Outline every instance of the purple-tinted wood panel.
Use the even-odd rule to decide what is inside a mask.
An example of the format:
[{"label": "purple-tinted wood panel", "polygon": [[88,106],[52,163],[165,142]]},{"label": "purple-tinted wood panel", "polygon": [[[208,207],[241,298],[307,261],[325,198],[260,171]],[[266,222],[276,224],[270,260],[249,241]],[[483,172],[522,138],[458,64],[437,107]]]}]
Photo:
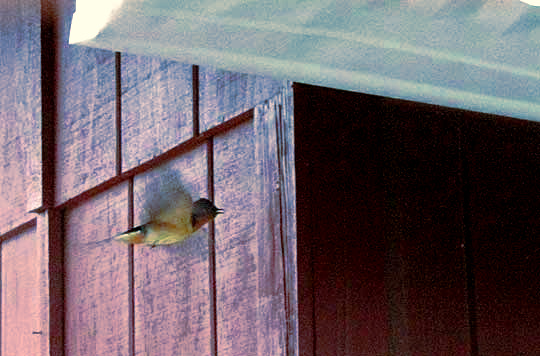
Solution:
[{"label": "purple-tinted wood panel", "polygon": [[16,355],[41,355],[41,341],[46,337],[42,332],[45,321],[42,318],[40,302],[44,291],[41,282],[41,270],[43,258],[43,250],[34,226],[7,240],[2,242],[1,249],[1,279],[2,283],[1,294],[1,355],[5,356]]},{"label": "purple-tinted wood panel", "polygon": [[123,170],[127,170],[168,150],[189,139],[193,132],[192,66],[162,59],[122,54],[122,147],[122,164]]},{"label": "purple-tinted wood panel", "polygon": [[[279,215],[278,196],[275,183],[272,179],[276,174],[275,142],[269,137],[259,137],[252,122],[248,122],[230,131],[218,136],[214,140],[214,180],[216,201],[224,206],[226,213],[216,221],[216,285],[217,333],[218,355],[285,355],[285,337],[286,333],[283,284],[282,252],[279,228]],[[259,127],[262,136],[264,131],[260,125]]]},{"label": "purple-tinted wood panel", "polygon": [[256,190],[260,196],[257,200],[256,234],[258,241],[258,281],[259,285],[258,320],[258,336],[259,340],[258,355],[297,355],[297,294],[296,233],[295,224],[296,220],[293,157],[292,89],[284,87],[283,91],[263,104],[258,105],[254,112],[255,150],[256,173],[260,178],[260,187]]},{"label": "purple-tinted wood panel", "polygon": [[[134,250],[135,343],[135,355],[210,355],[210,329],[208,267],[208,243],[207,229],[206,225],[185,241],[172,245],[151,246],[137,245]],[[207,195],[206,146],[200,146],[157,168],[135,177],[134,192],[135,226],[148,221],[148,207],[152,208],[157,199],[170,199],[171,194],[166,194],[168,190],[177,188],[184,189],[196,200]]]},{"label": "purple-tinted wood panel", "polygon": [[24,215],[26,211],[39,207],[41,203],[41,145],[40,137],[41,127],[41,96],[40,63],[41,48],[40,41],[40,2],[33,0],[14,3],[6,0],[1,0],[0,5],[0,160],[0,224],[3,232],[30,218]]},{"label": "purple-tinted wood panel", "polygon": [[480,355],[540,355],[540,267],[540,161],[540,124],[531,122],[499,118],[484,119],[476,115],[471,117],[468,129],[468,163],[471,186],[471,237],[473,245],[478,315],[478,342]]},{"label": "purple-tinted wood panel", "polygon": [[201,67],[199,72],[200,82],[200,133],[244,112],[252,108],[258,104],[272,97],[279,92],[283,85],[283,81],[275,80],[271,78],[254,75],[230,72],[207,67]]},{"label": "purple-tinted wood panel", "polygon": [[111,237],[127,228],[127,184],[122,184],[87,201],[78,207],[67,210],[65,218],[65,282],[65,355],[127,355],[129,335],[128,306],[128,249],[125,245],[111,240]]},{"label": "purple-tinted wood panel", "polygon": [[115,137],[115,64],[113,52],[78,46],[71,45],[64,48],[62,61],[63,71],[61,83],[61,112],[58,125],[56,175],[57,179],[56,194],[56,201],[60,203],[112,177],[115,173],[115,154],[116,150]]},{"label": "purple-tinted wood panel", "polygon": [[218,355],[257,355],[257,309],[258,247],[256,233],[257,201],[260,178],[257,174],[255,160],[255,134],[251,121],[221,136],[216,137],[214,141],[214,180],[216,201],[222,204],[226,212],[216,223],[216,294]]}]

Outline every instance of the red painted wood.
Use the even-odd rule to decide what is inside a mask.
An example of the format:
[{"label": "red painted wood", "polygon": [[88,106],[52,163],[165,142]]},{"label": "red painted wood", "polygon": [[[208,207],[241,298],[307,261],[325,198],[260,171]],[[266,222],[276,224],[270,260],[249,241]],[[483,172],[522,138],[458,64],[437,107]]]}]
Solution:
[{"label": "red painted wood", "polygon": [[41,269],[43,265],[43,252],[41,242],[34,225],[29,229],[22,232],[1,243],[1,279],[2,283],[1,294],[1,343],[0,354],[4,356],[13,355],[41,355],[41,342],[46,339],[45,329],[47,320],[43,320],[41,312],[41,303],[44,290],[41,278]]},{"label": "red painted wood", "polygon": [[60,203],[114,176],[115,172],[115,73],[114,52],[106,51],[72,45],[64,49],[61,100],[62,111],[58,128],[57,145],[57,203]]},{"label": "red painted wood", "polygon": [[483,118],[478,115],[471,115],[467,128],[468,167],[471,184],[471,234],[474,256],[474,270],[476,283],[478,316],[478,339],[480,355],[535,355],[540,353],[540,275],[540,189],[538,183],[540,176],[540,124],[536,123],[495,117]]},{"label": "red painted wood", "polygon": [[0,78],[0,150],[0,226],[4,232],[31,218],[26,212],[41,205],[41,142],[40,138],[41,128],[41,89],[40,56],[41,52],[40,37],[40,2],[35,0],[14,3],[6,0],[1,0],[0,5],[0,32],[2,33],[0,43],[0,61],[1,65]]},{"label": "red painted wood", "polygon": [[378,150],[370,141],[376,138],[376,122],[368,119],[375,113],[365,100],[339,92],[295,85],[295,152],[297,185],[299,286],[300,355],[381,355],[387,352],[390,332],[387,294],[385,290],[385,245],[382,220],[384,207],[377,162]]},{"label": "red painted wood", "polygon": [[192,66],[159,59],[126,54],[122,54],[122,167],[123,171],[130,169],[176,146],[180,143],[189,139],[192,135],[193,128],[192,115]]},{"label": "red painted wood", "polygon": [[[134,287],[135,309],[135,351],[137,355],[210,355],[209,291],[208,286],[208,252],[207,225],[183,242],[176,245],[151,247],[138,245],[134,247]],[[206,196],[206,167],[205,146],[199,146],[162,166],[135,177],[134,186],[135,225],[146,222],[145,205],[170,188],[181,184],[195,199]],[[157,199],[169,199],[165,194]]]},{"label": "red painted wood", "polygon": [[199,67],[200,99],[200,133],[206,130],[253,108],[253,107],[278,93],[284,83],[267,77],[230,72],[207,67]]},{"label": "red painted wood", "polygon": [[[341,91],[297,85],[295,89],[295,136],[299,222],[298,238],[300,338],[300,355],[334,355],[338,354],[371,355],[393,354],[400,355],[463,355],[469,352],[466,282],[462,244],[462,200],[459,173],[458,131],[453,112],[439,108]],[[311,332],[304,332],[302,328],[311,328]]]},{"label": "red painted wood", "polygon": [[65,221],[65,337],[65,355],[97,355],[128,354],[128,271],[127,246],[112,241],[111,237],[127,228],[127,185],[120,185],[89,200],[83,204],[66,212]]},{"label": "red painted wood", "polygon": [[[395,335],[397,354],[428,355],[469,355],[470,347],[467,305],[467,291],[463,227],[463,191],[461,177],[460,150],[460,126],[462,112],[414,103],[382,100],[381,105],[388,110],[382,126],[383,143],[381,147],[385,186],[385,234],[390,237],[389,254],[387,264],[388,281],[393,285],[398,284],[397,297],[391,295],[389,299],[390,318],[400,318],[400,334]],[[393,315],[392,307],[397,307],[401,310]],[[399,340],[404,335],[408,341]]]}]

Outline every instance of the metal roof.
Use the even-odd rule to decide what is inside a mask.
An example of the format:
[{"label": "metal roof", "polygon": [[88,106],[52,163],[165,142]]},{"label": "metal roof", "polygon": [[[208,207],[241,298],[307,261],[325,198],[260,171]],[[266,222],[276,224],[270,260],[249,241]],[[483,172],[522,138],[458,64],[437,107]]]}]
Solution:
[{"label": "metal roof", "polygon": [[540,121],[540,9],[517,0],[415,0],[403,1],[359,0],[196,0],[171,1],[161,0],[124,0],[98,35],[81,44],[118,51],[165,57],[188,63],[207,65],[234,71],[259,74],[330,87],[498,114],[531,120]]}]

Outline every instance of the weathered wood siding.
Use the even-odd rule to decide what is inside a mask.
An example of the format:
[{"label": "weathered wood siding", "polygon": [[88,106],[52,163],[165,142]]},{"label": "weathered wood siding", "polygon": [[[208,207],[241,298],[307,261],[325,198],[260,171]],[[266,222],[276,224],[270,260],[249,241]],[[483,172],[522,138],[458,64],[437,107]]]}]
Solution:
[{"label": "weathered wood siding", "polygon": [[19,355],[48,355],[48,296],[47,241],[36,216],[27,212],[41,206],[42,202],[41,116],[42,112],[40,59],[41,55],[40,30],[40,1],[28,0],[14,2],[2,0],[0,4],[0,244],[0,354],[4,356]]},{"label": "weathered wood siding", "polygon": [[122,91],[122,170],[128,170],[168,150],[192,137],[193,129],[192,66],[170,61],[132,55],[122,55],[121,71]]},{"label": "weathered wood siding", "polygon": [[267,99],[276,95],[282,89],[282,81],[274,80],[270,78],[260,76],[227,71],[206,67],[201,67],[199,72],[200,90],[200,128],[201,132],[217,125],[254,107]]},{"label": "weathered wood siding", "polygon": [[[293,105],[289,84],[269,78],[183,64],[159,59],[111,52],[66,44],[70,13],[60,14],[60,23],[55,24],[55,5],[46,1],[46,18],[41,19],[40,2],[3,2],[0,17],[2,21],[0,95],[1,105],[0,264],[1,268],[0,351],[1,355],[237,355],[241,350],[258,355],[285,354],[292,336],[290,298],[294,299],[293,289],[294,203],[280,197],[294,178],[289,157],[279,157],[278,145],[287,147],[284,129]],[[130,247],[110,241],[113,235],[146,221],[145,202],[158,180],[174,174],[195,198],[208,197],[227,212],[180,245],[152,248],[145,246]],[[41,42],[57,50],[58,62],[53,51],[40,68]],[[41,105],[41,79],[46,78],[46,105]],[[46,23],[45,35],[40,38],[40,23]],[[288,179],[284,180],[283,167],[288,167]],[[51,110],[42,117],[42,106]],[[26,212],[36,208],[37,216]]]},{"label": "weathered wood siding", "polygon": [[1,355],[39,355],[40,349],[40,334],[34,334],[42,331],[42,325],[40,305],[40,264],[35,262],[40,260],[42,256],[41,242],[34,225],[2,243],[1,250],[1,278],[2,282],[1,307],[2,312],[1,317],[1,342]]},{"label": "weathered wood siding", "polygon": [[110,242],[110,237],[125,230],[127,226],[127,184],[122,184],[92,198],[84,204],[66,210],[64,218],[65,226],[64,234],[65,244],[64,254],[65,326],[65,355],[127,355],[129,334],[128,309],[128,252],[126,246]]},{"label": "weathered wood siding", "polygon": [[1,0],[0,5],[0,166],[0,234],[7,231],[33,218],[25,212],[41,206],[41,87],[40,58],[41,54],[40,35],[40,1],[28,0],[14,3],[7,0]]},{"label": "weathered wood siding", "polygon": [[[285,110],[292,110],[290,89],[285,83],[266,78],[190,66],[164,60],[123,54],[117,62],[113,53],[71,46],[63,58],[71,75],[64,76],[65,88],[59,149],[65,162],[59,165],[61,186],[57,202],[64,205],[65,272],[65,355],[106,355],[110,354],[143,355],[211,354],[230,355],[244,354],[273,355],[286,354],[291,325],[287,320],[286,302],[295,294],[285,292],[285,271],[283,263],[295,264],[287,254],[295,243],[290,228],[285,239],[282,232],[280,186],[282,177],[277,147],[285,129],[278,132],[278,117],[286,117]],[[216,205],[226,211],[216,219],[216,227],[206,226],[180,245],[151,247],[141,246],[130,247],[110,241],[110,237],[122,230],[149,221],[144,201],[170,177],[177,179],[195,199],[214,196]],[[121,82],[120,92],[115,91],[115,70]],[[84,108],[86,115],[80,110],[67,114],[72,106]],[[92,145],[101,141],[105,145],[99,152]],[[96,128],[82,135],[86,125]],[[90,71],[78,77],[77,71]],[[293,213],[289,203],[282,205]]]},{"label": "weathered wood siding", "polygon": [[62,81],[60,87],[60,114],[57,130],[56,195],[56,204],[61,203],[110,178],[115,175],[115,154],[116,150],[115,137],[115,66],[114,53],[106,51],[78,46],[66,46],[62,52]]}]

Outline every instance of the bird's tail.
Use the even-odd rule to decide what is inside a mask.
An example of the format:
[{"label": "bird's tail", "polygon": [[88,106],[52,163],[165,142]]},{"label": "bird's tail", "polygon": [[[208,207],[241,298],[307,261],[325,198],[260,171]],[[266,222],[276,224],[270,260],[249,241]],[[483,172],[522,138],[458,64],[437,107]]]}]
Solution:
[{"label": "bird's tail", "polygon": [[114,240],[130,244],[139,244],[144,242],[145,232],[144,226],[138,226],[127,231],[114,237]]}]

